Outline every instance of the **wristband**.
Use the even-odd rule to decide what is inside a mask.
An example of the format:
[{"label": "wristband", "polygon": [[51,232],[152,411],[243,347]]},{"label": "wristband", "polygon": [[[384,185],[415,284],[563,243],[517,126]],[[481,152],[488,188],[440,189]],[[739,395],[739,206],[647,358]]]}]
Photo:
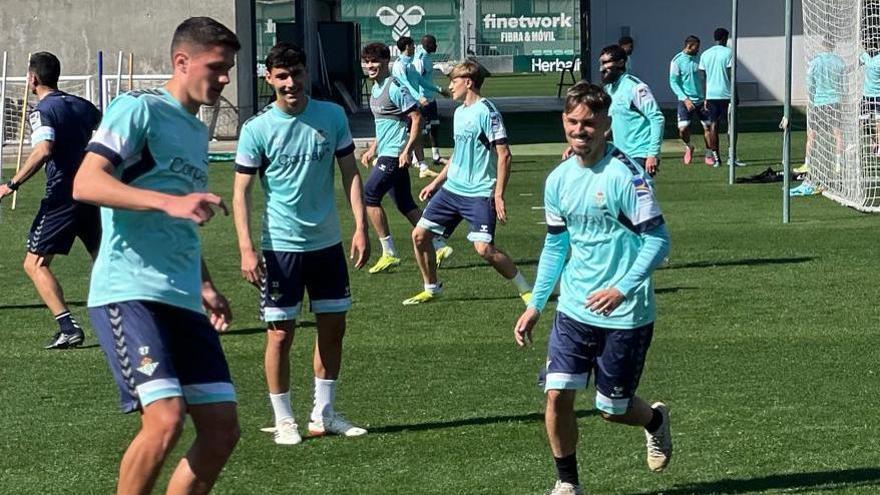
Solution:
[{"label": "wristband", "polygon": [[13,180],[9,180],[6,184],[9,189],[13,191],[17,191],[20,187],[20,183],[17,183]]}]

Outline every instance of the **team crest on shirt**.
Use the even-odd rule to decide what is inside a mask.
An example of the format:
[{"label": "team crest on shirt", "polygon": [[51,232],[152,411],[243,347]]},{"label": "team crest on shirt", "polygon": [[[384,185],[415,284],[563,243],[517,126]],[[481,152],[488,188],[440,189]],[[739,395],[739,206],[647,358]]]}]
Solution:
[{"label": "team crest on shirt", "polygon": [[645,180],[641,176],[633,177],[632,182],[636,192],[637,197],[647,196],[651,195],[651,191]]},{"label": "team crest on shirt", "polygon": [[600,191],[596,193],[595,198],[595,202],[596,206],[600,208],[604,207],[606,203],[606,199],[604,193]]},{"label": "team crest on shirt", "polygon": [[326,142],[327,140],[326,131],[325,131],[321,129],[316,129],[315,131],[316,135],[315,138],[317,143],[322,144]]},{"label": "team crest on shirt", "polygon": [[139,372],[149,377],[151,377],[159,365],[159,362],[155,362],[148,356],[144,356],[142,360],[140,361],[140,365],[137,369]]}]

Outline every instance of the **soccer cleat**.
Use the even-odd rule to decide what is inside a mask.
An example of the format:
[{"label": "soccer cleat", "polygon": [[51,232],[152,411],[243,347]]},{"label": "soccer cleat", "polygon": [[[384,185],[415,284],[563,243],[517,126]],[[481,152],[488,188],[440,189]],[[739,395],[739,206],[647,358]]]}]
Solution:
[{"label": "soccer cleat", "polygon": [[533,292],[529,291],[528,292],[520,293],[519,296],[524,303],[526,305],[527,305],[531,302],[532,298],[532,293]]},{"label": "soccer cleat", "polygon": [[354,437],[363,435],[367,433],[366,429],[355,426],[349,422],[338,413],[334,413],[332,417],[326,417],[318,421],[310,421],[308,426],[309,436],[322,436],[330,434],[338,435],[348,437]]},{"label": "soccer cleat", "polygon": [[428,168],[423,168],[425,169],[420,169],[419,174],[419,178],[423,179],[428,178],[433,178],[438,177],[439,173],[433,171]]},{"label": "soccer cleat", "polygon": [[660,413],[663,419],[662,423],[658,430],[653,434],[645,430],[647,451],[647,463],[650,470],[654,472],[659,472],[663,470],[667,467],[672,455],[673,448],[670,427],[670,421],[668,407],[661,402],[657,402],[652,405],[652,408]]},{"label": "soccer cleat", "polygon": [[383,254],[379,259],[375,265],[371,267],[368,271],[370,274],[374,274],[389,270],[395,268],[400,265],[401,262],[400,258],[385,254]]},{"label": "soccer cleat", "polygon": [[273,431],[275,443],[281,445],[295,445],[302,442],[302,437],[298,431],[298,427],[293,418],[284,418],[276,426]]},{"label": "soccer cleat", "polygon": [[55,334],[51,340],[44,345],[44,349],[64,349],[78,347],[84,342],[84,334],[82,330],[77,327],[74,333],[66,333],[59,331]]},{"label": "soccer cleat", "polygon": [[447,245],[443,247],[436,250],[436,264],[438,268],[441,266],[444,261],[451,257],[454,251],[453,248]]},{"label": "soccer cleat", "polygon": [[570,483],[564,482],[557,480],[555,485],[553,489],[550,493],[550,495],[583,495],[584,493],[582,489],[579,485],[574,485]]},{"label": "soccer cleat", "polygon": [[806,163],[798,167],[794,168],[792,171],[797,174],[804,174],[809,173],[810,169],[808,165]]},{"label": "soccer cleat", "polygon": [[425,290],[414,296],[403,301],[402,305],[416,305],[430,302],[439,296],[439,292],[432,292]]},{"label": "soccer cleat", "polygon": [[687,165],[691,164],[693,156],[693,147],[689,145],[685,146],[685,150],[683,158],[683,162],[686,166]]}]

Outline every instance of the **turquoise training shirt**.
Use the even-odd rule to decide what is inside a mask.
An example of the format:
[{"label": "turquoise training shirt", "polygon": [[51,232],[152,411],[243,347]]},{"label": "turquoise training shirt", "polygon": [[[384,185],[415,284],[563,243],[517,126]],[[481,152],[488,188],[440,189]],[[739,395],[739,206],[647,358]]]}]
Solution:
[{"label": "turquoise training shirt", "polygon": [[421,77],[413,66],[413,58],[401,53],[392,65],[391,74],[417,99],[421,93],[420,86],[420,81]]},{"label": "turquoise training shirt", "polygon": [[840,102],[840,93],[843,84],[842,77],[845,70],[845,63],[838,55],[828,52],[824,52],[816,55],[808,64],[807,75],[808,90],[811,103],[815,106],[834,104]]},{"label": "turquoise training shirt", "polygon": [[[159,211],[136,211],[101,207],[101,221],[103,231],[99,253],[93,267],[88,302],[91,307],[126,301],[154,301],[202,313],[201,288],[201,248],[197,224],[189,220],[173,218]],[[130,186],[179,196],[208,190],[208,128],[164,89],[123,93],[111,102],[99,127],[86,149],[102,156],[112,163],[114,176]]]},{"label": "turquoise training shirt", "polygon": [[649,87],[636,77],[629,74],[623,74],[616,82],[604,86],[605,91],[612,97],[612,104],[609,113],[612,118],[612,132],[614,145],[629,156],[641,158],[652,156],[659,156],[662,143],[665,119]]},{"label": "turquoise training shirt", "polygon": [[412,63],[412,67],[419,77],[418,81],[420,92],[419,96],[424,98],[430,102],[434,100],[441,89],[433,80],[433,75],[434,69],[431,54],[426,51],[421,45],[416,48]]},{"label": "turquoise training shirt", "polygon": [[377,152],[376,156],[399,157],[409,138],[410,124],[406,115],[419,108],[417,102],[405,87],[393,76],[389,76],[381,83],[374,83],[371,89],[370,107],[374,117],[376,132]]},{"label": "turquoise training shirt", "polygon": [[864,66],[863,96],[875,98],[880,97],[880,51],[873,56],[864,51],[859,58],[860,64]]},{"label": "turquoise training shirt", "polygon": [[242,128],[235,160],[237,173],[254,174],[259,173],[266,205],[262,223],[261,247],[265,250],[292,252],[304,252],[322,249],[342,242],[334,191],[334,158],[346,156],[354,151],[354,145],[344,111],[339,105],[309,98],[305,108],[300,114],[290,115],[272,104],[246,122]]},{"label": "turquoise training shirt", "polygon": [[670,62],[669,77],[669,85],[679,101],[683,101],[689,99],[695,103],[703,100],[704,94],[702,81],[699,74],[699,68],[700,58],[696,55],[690,55],[680,51]]},{"label": "turquoise training shirt", "polygon": [[731,83],[729,70],[733,64],[733,58],[732,49],[723,45],[716,45],[703,52],[700,58],[699,69],[705,71],[706,75],[706,99],[712,100],[719,99],[730,99],[731,95]]},{"label": "turquoise training shirt", "polygon": [[494,146],[507,143],[507,133],[500,113],[491,101],[485,98],[481,98],[472,104],[459,106],[454,112],[454,147],[451,161],[443,187],[458,195],[472,197],[493,197],[497,173],[497,154]]}]

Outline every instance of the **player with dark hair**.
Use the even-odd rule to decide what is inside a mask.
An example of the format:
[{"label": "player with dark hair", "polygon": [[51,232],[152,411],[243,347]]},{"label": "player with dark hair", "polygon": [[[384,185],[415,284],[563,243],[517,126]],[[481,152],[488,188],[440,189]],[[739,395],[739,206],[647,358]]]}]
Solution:
[{"label": "player with dark hair", "polygon": [[[396,42],[399,53],[397,58],[392,65],[391,73],[414,97],[418,98],[420,109],[428,105],[428,100],[421,96],[421,92],[420,85],[421,77],[413,64],[413,59],[415,52],[415,44],[412,38],[405,36],[401,36]],[[413,149],[419,169],[419,178],[435,178],[438,174],[429,168],[424,159],[424,151],[420,142],[417,142]]]},{"label": "player with dark hair", "polygon": [[714,167],[721,167],[721,161],[719,153],[719,125],[727,121],[728,110],[731,94],[731,70],[734,62],[732,50],[727,45],[730,33],[724,28],[718,27],[713,34],[716,45],[703,52],[700,58],[699,69],[705,73],[706,89],[706,99],[704,103],[705,117],[709,124],[709,131],[707,135],[708,147],[705,159],[705,163]]},{"label": "player with dark hair", "polygon": [[622,48],[626,55],[626,59],[625,68],[627,73],[633,73],[633,69],[632,54],[634,50],[634,39],[630,36],[623,36],[619,38],[617,45]]},{"label": "player with dark hair", "polygon": [[585,389],[592,374],[596,388],[595,405],[605,421],[644,428],[647,444],[647,463],[652,472],[665,469],[673,453],[668,408],[662,402],[651,405],[635,395],[653,333],[656,310],[651,275],[669,253],[669,238],[663,217],[643,169],[605,139],[612,124],[609,112],[616,102],[598,86],[583,81],[568,89],[562,121],[572,155],[555,168],[546,180],[544,198],[547,230],[532,299],[514,327],[515,340],[521,347],[531,342],[532,331],[561,276],[560,292],[541,381],[548,398],[545,413],[546,428],[558,478],[551,495],[581,495],[576,456],[578,429],[574,405],[577,391]]},{"label": "player with dark hair", "polygon": [[214,19],[194,16],[180,24],[173,35],[171,55],[174,75],[163,88],[125,93],[114,99],[90,144],[73,186],[73,198],[101,206],[103,234],[100,250],[92,272],[89,305],[89,314],[120,391],[123,412],[140,412],[142,425],[121,459],[117,493],[150,493],[163,464],[176,445],[188,414],[195,427],[195,439],[168,481],[167,493],[209,493],[239,439],[235,391],[217,332],[227,329],[232,316],[226,299],[216,290],[202,257],[198,228],[214,217],[214,208],[226,209],[220,197],[207,192],[209,131],[196,115],[201,105],[214,105],[230,80],[229,73],[240,45],[234,33]]},{"label": "player with dark hair", "polygon": [[[276,100],[242,126],[236,157],[233,204],[243,278],[260,287],[262,316],[267,325],[265,372],[275,423],[273,429],[275,443],[283,445],[299,444],[302,439],[291,408],[290,385],[290,351],[305,292],[309,292],[310,310],[315,314],[317,330],[313,361],[314,377],[314,404],[307,429],[311,435],[336,434],[346,436],[361,436],[367,431],[348,422],[333,406],[341,367],[343,338],[346,330],[346,315],[352,304],[348,274],[334,192],[334,160],[338,164],[346,197],[351,206],[355,227],[349,255],[358,269],[367,263],[370,251],[361,181],[353,153],[355,148],[344,111],[338,104],[311,99],[306,95],[309,79],[305,52],[295,44],[283,42],[272,47],[266,58],[266,82],[275,90]],[[262,222],[261,253],[254,248],[250,226],[251,209],[250,192],[257,179],[262,184],[266,206]]]},{"label": "player with dark hair", "polygon": [[81,164],[87,143],[100,122],[100,111],[87,100],[58,90],[61,67],[56,56],[45,51],[32,54],[29,62],[27,84],[39,101],[34,111],[30,113],[32,151],[22,168],[6,184],[0,185],[0,198],[12,193],[33,176],[45,165],[46,175],[46,191],[28,237],[24,268],[44,302],[55,317],[59,327],[50,341],[45,345],[45,349],[62,349],[80,346],[84,340],[84,332],[68,309],[61,286],[49,267],[55,255],[67,255],[78,236],[93,260],[97,255],[101,236],[99,211],[95,206],[76,202],[72,196],[73,180]]},{"label": "player with dark hair", "polygon": [[683,50],[674,56],[670,63],[669,74],[669,84],[678,101],[677,114],[679,135],[685,146],[683,164],[690,164],[692,160],[694,147],[690,144],[690,127],[692,119],[696,118],[700,120],[703,125],[707,151],[709,147],[709,123],[703,114],[704,87],[699,68],[700,59],[698,55],[700,46],[700,39],[692,35],[685,38]]},{"label": "player with dark hair", "polygon": [[422,108],[422,113],[424,120],[424,132],[428,139],[431,146],[433,163],[437,165],[442,163],[438,145],[438,139],[440,119],[436,99],[437,94],[449,96],[448,90],[436,84],[433,80],[434,70],[432,56],[437,51],[437,40],[433,35],[427,34],[421,38],[421,44],[416,49],[413,58],[412,65],[419,77],[420,101],[423,101]]}]

